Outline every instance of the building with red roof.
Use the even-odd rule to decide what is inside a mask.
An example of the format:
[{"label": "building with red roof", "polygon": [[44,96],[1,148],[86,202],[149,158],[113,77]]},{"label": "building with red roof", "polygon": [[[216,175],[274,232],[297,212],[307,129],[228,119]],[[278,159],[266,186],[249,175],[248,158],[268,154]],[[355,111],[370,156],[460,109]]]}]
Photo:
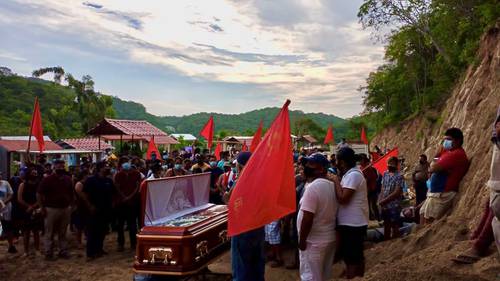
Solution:
[{"label": "building with red roof", "polygon": [[156,145],[161,147],[165,150],[169,151],[171,145],[180,143],[166,133],[145,120],[129,120],[105,118],[95,126],[95,127],[88,131],[88,135],[97,136],[115,147],[122,147],[123,142],[132,143],[138,143],[141,150],[148,144],[151,138],[153,138]]}]

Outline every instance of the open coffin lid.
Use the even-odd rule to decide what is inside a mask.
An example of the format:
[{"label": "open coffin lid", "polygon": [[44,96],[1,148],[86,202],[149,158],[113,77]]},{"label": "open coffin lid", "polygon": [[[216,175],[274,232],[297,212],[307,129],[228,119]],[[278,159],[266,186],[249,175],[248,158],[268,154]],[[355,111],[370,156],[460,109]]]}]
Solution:
[{"label": "open coffin lid", "polygon": [[188,226],[203,220],[208,217],[199,211],[215,206],[209,202],[210,182],[210,173],[199,174],[158,179],[147,180],[143,191],[143,218],[144,226],[162,226],[173,227]]}]

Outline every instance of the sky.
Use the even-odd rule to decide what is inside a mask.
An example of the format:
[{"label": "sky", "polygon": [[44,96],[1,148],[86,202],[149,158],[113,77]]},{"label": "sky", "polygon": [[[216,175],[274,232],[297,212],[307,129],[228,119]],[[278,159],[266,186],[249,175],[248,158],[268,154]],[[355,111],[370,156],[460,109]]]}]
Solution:
[{"label": "sky", "polygon": [[270,106],[280,107],[288,98],[292,101],[290,108],[310,112],[322,112],[348,118],[363,111],[362,94],[358,89],[364,85],[367,77],[383,61],[383,46],[373,42],[370,30],[363,30],[356,16],[362,0],[215,0],[183,1],[151,0],[102,0],[84,1],[62,0],[0,0],[0,66],[7,66],[20,75],[30,75],[33,70],[43,67],[60,66],[77,78],[87,74],[94,78],[96,91],[143,103],[149,113],[160,115],[182,115],[201,112],[239,113]]}]

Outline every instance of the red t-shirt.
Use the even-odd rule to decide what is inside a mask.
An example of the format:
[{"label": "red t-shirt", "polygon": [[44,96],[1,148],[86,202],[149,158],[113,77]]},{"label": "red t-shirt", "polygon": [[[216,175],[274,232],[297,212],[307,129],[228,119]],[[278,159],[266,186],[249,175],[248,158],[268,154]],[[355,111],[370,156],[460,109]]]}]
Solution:
[{"label": "red t-shirt", "polygon": [[466,154],[463,148],[459,148],[449,151],[445,151],[440,154],[437,164],[444,169],[447,174],[447,180],[445,186],[444,192],[454,191],[458,192],[460,182],[465,175],[467,171],[469,166],[469,162]]},{"label": "red t-shirt", "polygon": [[377,182],[378,176],[377,171],[374,167],[370,166],[366,167],[361,167],[361,168],[367,184],[368,191],[375,191],[377,188]]},{"label": "red t-shirt", "polygon": [[136,170],[125,171],[121,170],[116,174],[114,179],[116,187],[119,188],[120,192],[126,196],[128,196],[134,192],[139,184],[141,183],[141,173]]}]

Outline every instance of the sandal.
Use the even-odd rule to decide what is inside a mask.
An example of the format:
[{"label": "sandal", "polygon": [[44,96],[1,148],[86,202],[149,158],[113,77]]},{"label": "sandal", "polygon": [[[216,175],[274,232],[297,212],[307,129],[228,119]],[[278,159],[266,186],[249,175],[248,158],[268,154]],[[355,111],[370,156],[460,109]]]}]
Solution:
[{"label": "sandal", "polygon": [[453,261],[460,264],[473,264],[481,259],[479,256],[464,254],[460,254],[451,260]]}]

